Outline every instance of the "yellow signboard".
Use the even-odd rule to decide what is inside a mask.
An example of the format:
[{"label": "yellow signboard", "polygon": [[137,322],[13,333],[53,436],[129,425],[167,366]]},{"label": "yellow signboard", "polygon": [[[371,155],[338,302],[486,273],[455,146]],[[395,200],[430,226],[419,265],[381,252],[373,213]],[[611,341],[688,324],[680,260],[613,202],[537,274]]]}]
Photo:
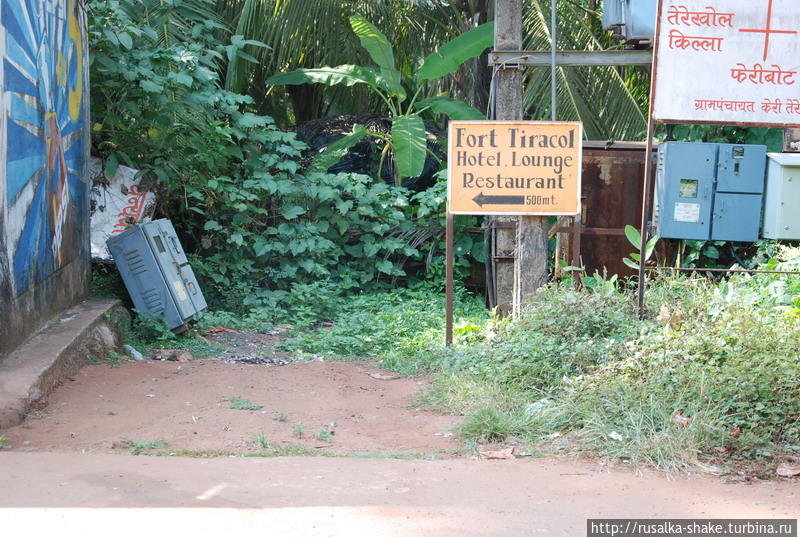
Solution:
[{"label": "yellow signboard", "polygon": [[448,208],[451,214],[520,215],[574,215],[580,213],[580,196],[582,137],[582,123],[576,122],[499,121],[451,121],[449,125],[448,150]]}]

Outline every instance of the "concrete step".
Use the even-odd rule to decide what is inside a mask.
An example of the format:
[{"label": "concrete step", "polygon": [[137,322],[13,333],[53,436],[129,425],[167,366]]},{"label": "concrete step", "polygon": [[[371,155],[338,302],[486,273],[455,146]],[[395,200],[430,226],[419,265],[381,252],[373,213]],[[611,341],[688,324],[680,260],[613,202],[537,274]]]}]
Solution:
[{"label": "concrete step", "polygon": [[36,333],[0,361],[0,429],[17,425],[34,406],[44,404],[50,393],[66,378],[75,374],[90,356],[101,358],[107,355],[109,351],[121,343],[120,326],[129,322],[128,312],[115,299],[87,299],[50,320]]}]

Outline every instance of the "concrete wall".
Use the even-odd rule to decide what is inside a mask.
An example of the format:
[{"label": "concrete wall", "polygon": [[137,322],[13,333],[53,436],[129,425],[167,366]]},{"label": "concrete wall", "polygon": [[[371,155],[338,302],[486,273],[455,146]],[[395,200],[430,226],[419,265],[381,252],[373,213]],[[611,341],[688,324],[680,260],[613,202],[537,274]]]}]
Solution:
[{"label": "concrete wall", "polygon": [[86,19],[83,0],[1,0],[0,5],[0,169],[0,358],[54,314],[69,307],[86,295],[89,279],[89,187],[87,170],[89,153],[88,50],[86,39]]}]

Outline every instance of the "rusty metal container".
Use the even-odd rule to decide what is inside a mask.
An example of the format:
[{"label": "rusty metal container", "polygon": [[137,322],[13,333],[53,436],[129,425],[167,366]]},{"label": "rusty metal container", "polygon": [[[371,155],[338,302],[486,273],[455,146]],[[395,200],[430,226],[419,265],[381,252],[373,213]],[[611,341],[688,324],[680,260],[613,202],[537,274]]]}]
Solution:
[{"label": "rusty metal container", "polygon": [[642,195],[645,160],[645,142],[596,142],[584,141],[582,191],[583,206],[579,257],[589,274],[606,269],[609,274],[630,275],[634,273],[621,260],[634,250],[624,235],[625,225],[632,225],[638,229],[641,225]]},{"label": "rusty metal container", "polygon": [[[597,272],[624,276],[633,275],[634,271],[623,264],[622,259],[635,250],[624,235],[625,225],[632,225],[638,229],[641,225],[642,195],[646,148],[644,142],[585,141],[583,145],[582,210],[580,221],[567,217],[561,218],[551,230],[551,236],[557,236],[556,260],[564,260],[572,266],[584,266],[588,274]],[[496,221],[487,227],[488,260],[487,273],[487,296],[490,307],[509,301],[512,294],[514,253],[515,219],[505,218],[502,222]],[[575,236],[576,228],[580,228],[579,238]]]}]

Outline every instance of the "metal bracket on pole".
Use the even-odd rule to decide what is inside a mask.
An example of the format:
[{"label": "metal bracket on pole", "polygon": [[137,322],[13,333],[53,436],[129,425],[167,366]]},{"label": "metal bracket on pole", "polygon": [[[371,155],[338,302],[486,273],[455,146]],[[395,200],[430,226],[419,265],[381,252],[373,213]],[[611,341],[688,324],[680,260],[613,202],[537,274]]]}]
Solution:
[{"label": "metal bracket on pole", "polygon": [[[503,51],[495,51],[490,54],[489,61],[489,66],[494,66],[502,70],[522,70],[525,65],[524,63],[526,56],[521,52],[514,56],[514,53],[511,53]],[[498,61],[493,61],[492,56],[497,56]]]},{"label": "metal bracket on pole", "polygon": [[[625,50],[623,51],[561,51],[556,53],[556,66],[650,66],[652,62],[652,50]],[[489,65],[495,65],[501,68],[521,68],[527,66],[550,66],[552,62],[552,51],[502,51],[494,50],[488,56]]]}]

